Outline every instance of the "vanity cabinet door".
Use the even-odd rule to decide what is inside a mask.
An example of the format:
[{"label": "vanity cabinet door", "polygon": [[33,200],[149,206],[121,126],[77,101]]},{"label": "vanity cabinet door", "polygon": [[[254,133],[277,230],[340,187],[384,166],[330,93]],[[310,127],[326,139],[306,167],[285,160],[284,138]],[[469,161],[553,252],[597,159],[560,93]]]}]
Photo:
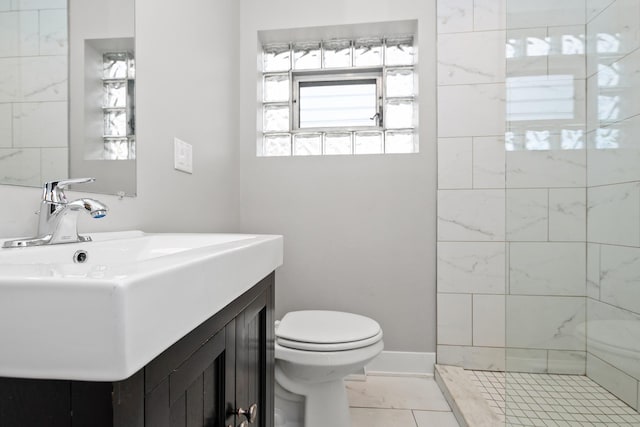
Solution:
[{"label": "vanity cabinet door", "polygon": [[237,427],[253,418],[248,412],[255,403],[255,417],[248,427],[273,427],[273,338],[273,291],[274,275],[271,274],[240,298],[227,307],[221,315],[213,317],[177,343],[145,367],[144,427]]},{"label": "vanity cabinet door", "polygon": [[235,381],[236,391],[235,395],[236,401],[237,425],[246,420],[250,426],[263,427],[272,427],[273,421],[273,312],[271,303],[273,295],[271,287],[249,305],[236,319],[236,376]]},{"label": "vanity cabinet door", "polygon": [[226,329],[223,329],[206,342],[192,355],[176,368],[151,391],[145,395],[145,427],[211,427],[224,425],[226,399],[225,380],[227,376]]}]

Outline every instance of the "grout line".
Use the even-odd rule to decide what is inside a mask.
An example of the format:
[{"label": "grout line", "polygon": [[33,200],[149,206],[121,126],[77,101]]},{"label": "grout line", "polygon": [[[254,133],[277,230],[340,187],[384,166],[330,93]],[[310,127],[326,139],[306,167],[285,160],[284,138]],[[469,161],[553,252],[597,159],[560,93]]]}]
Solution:
[{"label": "grout line", "polygon": [[[41,25],[42,18],[41,17],[42,10],[37,10],[37,46],[38,56],[40,56],[42,52],[42,34],[40,33]],[[69,37],[67,33],[67,45],[69,42]],[[69,52],[67,49],[67,55],[65,56],[68,56]]]},{"label": "grout line", "polygon": [[469,296],[471,296],[471,341],[471,347],[474,347],[474,340],[475,336],[474,331],[474,302],[475,298],[473,293]]},{"label": "grout line", "polygon": [[[597,19],[599,17],[607,10],[617,1],[615,0],[611,0],[611,2],[604,8],[594,15],[592,16],[590,20],[586,22],[585,27],[593,23],[593,21]],[[587,19],[586,12],[585,10],[585,20]]]},{"label": "grout line", "polygon": [[[373,406],[358,406],[350,405],[349,408],[360,409],[377,409],[381,410],[398,411],[409,411],[418,410],[420,409],[402,408],[393,408],[389,407]],[[436,412],[448,412],[450,411],[445,411],[425,410],[423,411]]]},{"label": "grout line", "polygon": [[633,180],[631,181],[626,181],[616,182],[604,184],[595,185],[588,187],[586,187],[587,190],[590,189],[607,187],[611,187],[625,185],[634,184],[638,184],[639,180]]},{"label": "grout line", "polygon": [[[640,113],[637,113],[630,116],[621,118],[616,120],[609,121],[604,124],[600,123],[600,120],[596,125],[597,127],[593,129],[587,129],[586,136],[595,132],[600,129],[608,129],[616,125],[620,125],[624,122],[640,117]],[[594,76],[599,73],[595,73]],[[640,50],[639,48],[635,50]]]},{"label": "grout line", "polygon": [[[439,191],[455,191],[490,190],[511,190],[509,191],[518,190],[547,190],[551,189],[556,190],[580,190],[586,188],[583,186],[576,186],[548,187],[492,187],[470,188],[438,188]],[[618,183],[613,184],[605,184],[600,186],[618,185]],[[639,181],[630,181],[627,183],[636,183]]]},{"label": "grout line", "polygon": [[620,244],[616,243],[610,243],[594,241],[589,241],[586,243],[615,248],[623,247],[621,248],[640,249],[638,246]]},{"label": "grout line", "polygon": [[418,427],[418,423],[415,415],[414,410],[411,410],[411,414],[413,418],[415,426]]},{"label": "grout line", "polygon": [[[566,295],[552,294],[524,294],[516,293],[512,294],[494,293],[486,293],[464,292],[443,292],[445,291],[437,293],[440,295],[468,295],[472,296],[476,295],[489,296],[509,296],[530,297],[545,298],[543,297],[564,298],[585,298],[585,295],[575,294]],[[629,310],[625,310],[633,313],[635,312]],[[612,306],[616,308],[621,308],[616,306]],[[599,301],[605,303],[607,302],[601,301]],[[640,314],[639,312],[634,314]]]},{"label": "grout line", "polygon": [[437,243],[460,244],[490,244],[501,243],[524,244],[583,244],[587,243],[613,247],[621,247],[635,249],[639,249],[639,246],[593,241],[584,242],[586,240],[556,240],[552,241],[536,240],[438,240]]},{"label": "grout line", "polygon": [[6,56],[0,57],[0,60],[14,59],[39,58],[66,58],[70,55],[64,54],[44,54],[42,55],[34,55],[12,56]]},{"label": "grout line", "polygon": [[606,305],[610,307],[631,315],[636,316],[640,316],[640,312],[636,312],[632,310],[630,310],[626,308],[614,305],[606,301],[600,300],[595,300],[592,298],[588,298],[590,299]]},{"label": "grout line", "polygon": [[475,189],[475,146],[476,140],[475,142],[475,137],[471,137],[471,189]]},{"label": "grout line", "polygon": [[543,26],[521,27],[517,27],[511,28],[506,26],[502,27],[491,28],[485,29],[476,29],[461,31],[437,31],[438,36],[469,34],[481,33],[502,32],[506,32],[526,30],[556,29],[561,29],[569,27],[582,27],[585,25],[578,24],[573,25],[551,25]]},{"label": "grout line", "polygon": [[[506,84],[506,80],[504,81],[500,81],[476,83],[460,83],[442,84],[438,84],[436,88],[451,87],[473,87],[494,86],[498,85],[503,86],[507,85]],[[443,136],[446,137],[455,137],[453,136]],[[484,136],[482,135],[475,135],[478,136]],[[468,136],[474,136],[473,134]],[[577,80],[582,80],[581,78]]]},{"label": "grout line", "polygon": [[475,32],[480,32],[476,30],[476,1],[478,0],[474,0],[472,1],[471,2],[471,11],[470,9],[471,17],[471,24],[472,32],[477,33]]},{"label": "grout line", "polygon": [[[551,77],[551,72],[550,67],[551,69],[550,61],[551,55],[550,53],[544,56],[546,64],[546,75],[549,77],[547,78]],[[550,37],[549,34],[549,27],[547,26],[548,27],[544,27],[545,31],[545,37],[548,41]],[[586,85],[586,76],[585,77],[585,87]],[[586,62],[586,55],[584,55],[585,57],[585,64]],[[585,27],[585,33],[586,31],[586,25]],[[548,47],[551,48],[551,46]],[[574,97],[575,99],[575,94]],[[586,70],[585,73],[586,74]]]},{"label": "grout line", "polygon": [[9,117],[10,131],[11,143],[10,147],[12,148],[16,148],[15,145],[15,131],[14,118],[15,112],[14,110],[15,106],[13,102],[9,104],[10,106],[10,119]]},{"label": "grout line", "polygon": [[598,258],[597,262],[598,266],[597,283],[598,297],[598,301],[602,301],[602,282],[601,278],[602,272],[602,245],[596,245],[596,246],[598,250]]},{"label": "grout line", "polygon": [[[549,349],[545,349],[545,367],[547,374],[549,371],[549,353],[550,353]],[[586,311],[586,307],[585,305],[585,309]],[[585,351],[586,353],[586,348]]]},{"label": "grout line", "polygon": [[13,104],[33,104],[37,103],[37,104],[58,103],[66,103],[69,101],[65,99],[60,99],[62,100],[48,100],[36,101],[14,100],[6,102],[0,102],[0,105]]}]

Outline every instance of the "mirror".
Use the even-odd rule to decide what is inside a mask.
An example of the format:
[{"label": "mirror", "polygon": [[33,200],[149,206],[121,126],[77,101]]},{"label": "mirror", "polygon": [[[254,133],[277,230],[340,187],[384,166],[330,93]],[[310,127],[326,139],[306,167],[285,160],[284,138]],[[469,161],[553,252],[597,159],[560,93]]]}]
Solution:
[{"label": "mirror", "polygon": [[96,182],[82,187],[82,191],[134,196],[136,191],[134,0],[12,0],[0,3],[0,184],[40,187],[43,182],[71,177],[96,176]]}]

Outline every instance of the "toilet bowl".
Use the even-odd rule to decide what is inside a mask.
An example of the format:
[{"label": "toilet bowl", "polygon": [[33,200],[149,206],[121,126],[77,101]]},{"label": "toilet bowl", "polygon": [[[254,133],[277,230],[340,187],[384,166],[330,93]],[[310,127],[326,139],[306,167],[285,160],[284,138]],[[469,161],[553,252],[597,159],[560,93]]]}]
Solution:
[{"label": "toilet bowl", "polygon": [[383,350],[382,331],[378,323],[367,317],[345,312],[308,310],[287,313],[276,325],[275,364],[276,395],[275,400],[276,414],[275,427],[350,427],[350,420],[347,397],[344,382],[346,376],[360,370]]}]

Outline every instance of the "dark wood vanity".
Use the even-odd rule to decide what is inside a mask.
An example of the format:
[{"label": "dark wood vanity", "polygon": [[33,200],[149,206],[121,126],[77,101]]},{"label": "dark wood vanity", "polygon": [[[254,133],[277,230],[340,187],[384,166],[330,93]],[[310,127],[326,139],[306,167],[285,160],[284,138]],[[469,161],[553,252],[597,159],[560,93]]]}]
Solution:
[{"label": "dark wood vanity", "polygon": [[273,385],[274,381],[274,272],[253,287],[166,350],[129,378],[116,382],[101,382],[0,378],[0,427],[254,427],[273,427],[274,411]]}]

